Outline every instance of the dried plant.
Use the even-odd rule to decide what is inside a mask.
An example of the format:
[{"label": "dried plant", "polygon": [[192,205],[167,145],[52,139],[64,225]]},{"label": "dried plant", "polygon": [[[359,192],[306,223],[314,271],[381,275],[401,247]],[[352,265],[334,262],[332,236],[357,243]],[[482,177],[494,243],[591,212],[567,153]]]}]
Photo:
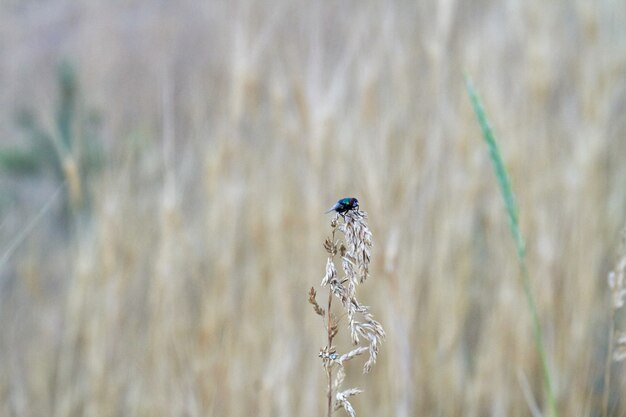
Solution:
[{"label": "dried plant", "polygon": [[610,391],[610,383],[611,365],[612,361],[620,362],[626,359],[626,332],[616,330],[616,320],[618,311],[624,306],[626,297],[626,228],[622,233],[621,255],[614,268],[608,275],[608,284],[611,296],[608,351],[605,370],[603,412],[604,417],[608,415],[608,399]]},{"label": "dried plant", "polygon": [[[331,221],[332,235],[324,243],[324,247],[328,253],[325,275],[320,285],[329,289],[326,311],[317,302],[315,288],[309,290],[309,301],[313,306],[315,312],[323,318],[327,332],[327,345],[320,350],[319,356],[322,360],[327,376],[327,416],[331,416],[334,410],[342,408],[352,417],[357,415],[349,399],[363,391],[357,388],[341,389],[345,376],[344,363],[367,352],[369,356],[363,367],[363,372],[368,373],[376,362],[380,346],[385,337],[384,329],[379,322],[375,320],[368,307],[358,302],[356,291],[358,285],[363,283],[369,276],[369,267],[372,243],[372,235],[367,225],[367,213],[357,210],[352,210],[342,215],[336,215]],[[352,344],[356,347],[345,354],[339,355],[332,343],[339,330],[340,320],[346,318]],[[339,317],[331,311],[333,296],[339,299],[343,314]],[[344,277],[339,277],[335,263],[335,258],[338,254],[340,258]],[[343,235],[344,240],[336,240],[337,231]]]}]

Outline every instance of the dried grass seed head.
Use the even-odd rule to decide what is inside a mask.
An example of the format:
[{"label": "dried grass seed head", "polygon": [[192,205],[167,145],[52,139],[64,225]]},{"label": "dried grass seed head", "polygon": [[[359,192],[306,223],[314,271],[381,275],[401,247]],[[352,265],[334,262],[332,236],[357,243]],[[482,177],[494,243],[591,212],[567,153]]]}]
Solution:
[{"label": "dried grass seed head", "polygon": [[618,262],[614,270],[609,273],[608,278],[608,284],[611,291],[612,297],[613,309],[615,310],[623,308],[626,296],[626,284],[625,280],[626,270],[626,254]]},{"label": "dried grass seed head", "polygon": [[613,355],[613,360],[617,362],[625,361],[626,357],[626,332],[620,332],[617,336],[615,343]]}]

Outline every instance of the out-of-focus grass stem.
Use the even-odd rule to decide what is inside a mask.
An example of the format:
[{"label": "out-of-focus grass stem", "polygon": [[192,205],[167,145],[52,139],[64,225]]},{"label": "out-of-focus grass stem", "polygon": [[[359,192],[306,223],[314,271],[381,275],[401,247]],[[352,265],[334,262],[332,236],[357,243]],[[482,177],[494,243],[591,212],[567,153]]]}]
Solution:
[{"label": "out-of-focus grass stem", "polygon": [[479,97],[470,79],[466,74],[465,79],[466,87],[472,106],[482,131],[484,139],[488,147],[493,167],[505,205],[509,221],[509,227],[516,245],[517,257],[520,269],[520,274],[533,324],[533,333],[538,354],[540,358],[547,395],[549,416],[558,417],[558,412],[545,350],[539,317],[535,299],[532,292],[526,260],[526,247],[519,226],[518,209],[510,183],[508,174],[503,162],[496,140]]}]

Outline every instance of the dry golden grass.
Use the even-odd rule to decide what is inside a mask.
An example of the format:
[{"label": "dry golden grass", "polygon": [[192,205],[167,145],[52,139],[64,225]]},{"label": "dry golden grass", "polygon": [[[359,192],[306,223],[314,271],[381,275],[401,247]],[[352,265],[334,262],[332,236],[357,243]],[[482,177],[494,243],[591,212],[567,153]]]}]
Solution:
[{"label": "dry golden grass", "polygon": [[[44,180],[1,180],[0,211],[0,414],[23,416],[320,416],[325,410],[325,378],[317,354],[326,337],[307,301],[307,290],[321,279],[326,255],[321,244],[328,231],[323,210],[341,196],[358,196],[376,241],[369,273],[377,278],[363,287],[359,301],[373,307],[388,336],[375,368],[363,379],[358,364],[348,364],[348,384],[365,390],[352,401],[360,416],[526,416],[545,408],[541,371],[505,213],[484,144],[463,85],[463,70],[471,73],[494,126],[520,208],[520,226],[527,243],[529,268],[561,416],[595,416],[601,414],[611,305],[606,276],[615,263],[619,231],[625,223],[626,147],[626,4],[608,1],[588,2],[390,2],[194,1],[164,2],[6,1],[0,8],[0,144],[20,143],[14,115],[21,107],[31,107],[46,124],[54,112],[56,64],[68,57],[78,70],[84,101],[100,111],[107,164],[90,185],[93,196],[90,221],[77,220],[71,234],[61,232],[54,186]],[[626,371],[615,363],[609,403],[611,416],[626,416]],[[36,217],[52,198],[53,208]]]},{"label": "dry golden grass", "polygon": [[[313,286],[309,292],[309,303],[313,305],[314,312],[322,317],[327,335],[327,343],[320,351],[319,355],[327,375],[327,409],[326,416],[332,416],[334,410],[342,409],[351,417],[356,417],[356,412],[351,402],[353,397],[363,392],[361,388],[346,388],[343,384],[346,377],[346,368],[351,360],[367,352],[368,358],[363,367],[363,373],[368,374],[376,362],[381,345],[385,338],[385,333],[381,324],[375,319],[370,307],[363,304],[357,299],[357,287],[369,277],[369,267],[371,260],[372,235],[367,224],[367,213],[360,211],[357,202],[352,209],[335,215],[330,222],[332,231],[330,236],[325,239],[324,246],[328,255],[325,275],[320,285],[328,290],[328,300],[325,310],[320,307],[316,299],[316,292]],[[335,343],[335,338],[342,328],[349,330],[350,350],[344,353],[338,352]],[[334,258],[340,258],[342,273],[338,273]],[[332,300],[336,300],[335,305],[340,304],[341,308],[333,307]]]}]

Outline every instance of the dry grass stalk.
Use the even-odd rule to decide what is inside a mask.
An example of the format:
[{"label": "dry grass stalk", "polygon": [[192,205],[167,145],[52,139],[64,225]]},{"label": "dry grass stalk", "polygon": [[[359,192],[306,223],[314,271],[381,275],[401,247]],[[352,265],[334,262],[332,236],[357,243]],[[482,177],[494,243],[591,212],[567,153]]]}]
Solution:
[{"label": "dry grass stalk", "polygon": [[[332,233],[330,238],[326,239],[324,246],[329,255],[327,261],[325,275],[321,283],[321,287],[329,287],[329,293],[327,309],[321,308],[317,302],[314,287],[309,292],[309,301],[313,306],[315,312],[324,318],[327,332],[327,345],[319,351],[327,374],[327,416],[331,416],[334,410],[342,408],[352,417],[357,414],[348,399],[362,391],[356,388],[341,389],[345,376],[344,363],[367,352],[369,356],[363,367],[363,372],[368,373],[376,362],[380,346],[385,337],[384,329],[379,322],[375,320],[368,307],[358,302],[356,291],[358,285],[363,283],[369,276],[369,265],[371,256],[372,236],[366,222],[367,213],[353,209],[342,216],[337,215],[331,222]],[[332,341],[338,332],[339,319],[331,311],[333,295],[339,300],[346,316],[352,344],[356,346],[353,350],[341,355],[337,353]],[[340,255],[344,276],[339,278],[335,264],[335,255]],[[344,236],[343,242],[335,239],[337,230]],[[335,379],[332,374],[336,370]]]},{"label": "dry grass stalk", "polygon": [[605,370],[603,412],[604,417],[608,415],[608,406],[610,390],[611,361],[619,362],[626,359],[626,332],[616,330],[616,317],[619,310],[624,306],[626,295],[626,229],[622,233],[621,257],[617,262],[615,268],[608,275],[608,284],[611,294],[611,306],[608,351]]}]

